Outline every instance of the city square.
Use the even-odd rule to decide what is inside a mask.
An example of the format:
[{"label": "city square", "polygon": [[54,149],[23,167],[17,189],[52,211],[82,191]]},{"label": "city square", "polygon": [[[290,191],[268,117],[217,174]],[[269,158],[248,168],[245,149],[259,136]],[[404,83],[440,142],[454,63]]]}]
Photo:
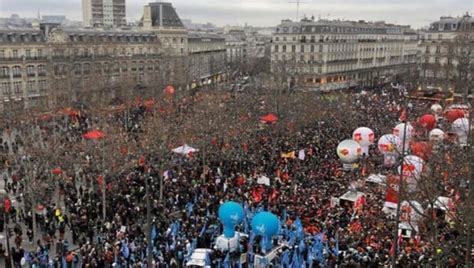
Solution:
[{"label": "city square", "polygon": [[276,18],[281,22],[272,26],[216,26],[211,23],[194,23],[180,16],[180,3],[154,2],[140,4],[136,22],[129,18],[126,0],[82,0],[81,22],[52,14],[31,19],[15,15],[0,19],[0,156],[1,160],[0,267],[435,267],[472,267],[473,195],[471,184],[473,176],[472,120],[474,60],[474,20],[468,11],[454,18],[439,11],[424,28],[414,29],[409,25],[369,19],[335,19],[303,14],[304,8],[313,3],[291,3],[291,15],[296,8],[296,20]]}]

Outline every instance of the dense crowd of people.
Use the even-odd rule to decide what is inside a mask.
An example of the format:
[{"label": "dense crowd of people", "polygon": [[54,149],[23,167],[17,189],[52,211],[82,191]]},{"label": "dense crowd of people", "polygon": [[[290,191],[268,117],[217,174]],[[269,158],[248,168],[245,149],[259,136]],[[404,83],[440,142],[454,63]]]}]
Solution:
[{"label": "dense crowd of people", "polygon": [[[178,154],[156,155],[145,152],[138,160],[125,156],[124,170],[113,174],[103,174],[107,168],[94,161],[91,151],[77,154],[73,172],[62,172],[59,181],[49,188],[51,198],[45,199],[33,218],[25,176],[29,176],[25,169],[36,167],[25,153],[25,141],[19,138],[13,142],[2,138],[0,150],[5,154],[3,176],[7,195],[17,197],[17,205],[13,204],[4,218],[14,230],[10,253],[16,268],[25,265],[36,267],[147,267],[147,210],[145,198],[149,197],[152,219],[151,238],[153,263],[149,267],[183,267],[194,248],[213,248],[215,239],[223,232],[217,216],[218,207],[225,201],[234,200],[244,206],[248,218],[257,211],[266,210],[278,215],[282,224],[278,242],[287,245],[282,253],[274,261],[273,267],[299,264],[308,267],[377,267],[390,264],[394,242],[398,244],[397,264],[401,267],[418,267],[428,264],[435,265],[441,255],[433,244],[419,236],[394,241],[395,220],[384,212],[385,187],[366,183],[364,179],[369,173],[386,173],[397,172],[384,167],[382,158],[374,145],[369,152],[369,156],[361,158],[353,171],[343,171],[335,150],[339,142],[352,136],[354,129],[361,126],[370,126],[378,137],[391,131],[398,122],[404,101],[404,92],[390,88],[352,92],[350,101],[338,93],[317,96],[327,107],[313,107],[325,111],[324,115],[303,126],[283,132],[272,131],[272,126],[260,126],[257,119],[252,135],[241,149],[223,153],[221,144],[213,143],[206,151],[184,156]],[[85,132],[97,126],[94,117],[83,114],[72,120],[69,115],[60,119],[64,126],[42,125],[43,133],[54,131],[59,139],[66,143],[78,142]],[[132,111],[132,116],[112,118],[138,141],[141,137],[140,124],[150,115],[142,108]],[[455,267],[465,261],[463,245],[454,243],[455,231],[444,231],[440,236],[440,243],[453,244],[452,253],[443,255],[446,261],[443,266]],[[331,199],[355,188],[366,193],[365,205],[356,212],[354,207],[348,204],[334,205]],[[240,251],[249,253],[249,259],[260,251],[258,239],[251,238],[242,244]],[[313,238],[323,233],[324,247],[322,256],[312,256]],[[430,102],[416,102],[410,111],[412,118],[429,110]],[[223,253],[213,255],[213,267],[232,267]],[[304,229],[305,239],[291,237],[297,228],[295,222],[301,222]],[[258,184],[256,179],[264,175],[272,179],[269,186]],[[237,227],[241,233],[250,233],[249,220]],[[281,157],[282,152],[302,152],[302,157]],[[102,213],[103,186],[106,192],[106,219]],[[36,242],[33,237],[33,229],[42,236]],[[0,248],[0,252],[6,252],[4,243]],[[35,250],[25,250],[26,245]]]}]

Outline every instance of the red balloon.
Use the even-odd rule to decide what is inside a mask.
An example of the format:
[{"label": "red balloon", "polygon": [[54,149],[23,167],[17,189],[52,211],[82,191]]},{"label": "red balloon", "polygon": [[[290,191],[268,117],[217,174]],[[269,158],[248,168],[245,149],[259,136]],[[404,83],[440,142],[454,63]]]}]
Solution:
[{"label": "red balloon", "polygon": [[445,117],[449,122],[453,122],[458,119],[461,118],[465,117],[465,112],[463,110],[459,109],[454,109],[450,110],[445,113]]},{"label": "red balloon", "polygon": [[426,161],[428,159],[432,152],[432,146],[430,143],[426,142],[414,142],[410,144],[411,152],[412,150],[413,155],[415,155]]},{"label": "red balloon", "polygon": [[436,119],[434,115],[430,114],[426,114],[422,116],[421,116],[418,121],[419,125],[420,125],[424,128],[428,130],[429,130],[433,129],[436,125]]}]

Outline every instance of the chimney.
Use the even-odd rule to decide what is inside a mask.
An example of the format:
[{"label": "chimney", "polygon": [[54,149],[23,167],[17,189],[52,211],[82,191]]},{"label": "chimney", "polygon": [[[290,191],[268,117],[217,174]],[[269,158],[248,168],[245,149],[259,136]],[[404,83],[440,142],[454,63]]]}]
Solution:
[{"label": "chimney", "polygon": [[148,5],[146,6],[144,6],[143,24],[143,28],[147,29],[151,29],[152,27],[151,7]]}]

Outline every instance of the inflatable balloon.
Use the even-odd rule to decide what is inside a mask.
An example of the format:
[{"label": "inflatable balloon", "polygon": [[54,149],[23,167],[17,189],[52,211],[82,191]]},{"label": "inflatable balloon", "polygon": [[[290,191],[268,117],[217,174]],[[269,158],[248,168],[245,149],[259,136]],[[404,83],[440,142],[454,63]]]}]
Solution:
[{"label": "inflatable balloon", "polygon": [[416,189],[417,181],[420,178],[422,173],[424,169],[424,161],[420,158],[417,156],[413,155],[409,155],[405,157],[404,156],[403,165],[403,171],[401,165],[398,169],[398,170],[401,175],[402,173],[404,177],[404,181],[406,181],[408,185],[408,191],[411,192],[415,190]]},{"label": "inflatable balloon", "polygon": [[357,142],[358,142],[361,147],[362,151],[362,154],[364,154],[368,157],[368,150],[370,145],[374,144],[375,136],[373,130],[369,128],[365,127],[361,127],[356,129],[353,133],[353,140]]},{"label": "inflatable balloon", "polygon": [[253,217],[251,225],[253,232],[257,235],[262,236],[262,249],[266,250],[270,250],[272,247],[272,237],[278,233],[279,227],[279,221],[277,217],[273,214],[269,212],[259,212]]},{"label": "inflatable balloon", "polygon": [[244,211],[241,205],[233,201],[229,201],[222,204],[219,208],[218,212],[218,216],[220,221],[223,225],[224,229],[224,235],[226,238],[230,238],[234,237],[235,233],[235,228],[243,219]]},{"label": "inflatable balloon", "polygon": [[429,130],[433,129],[436,125],[436,118],[434,115],[430,114],[426,114],[422,116],[418,119],[419,126],[420,125],[427,130]]},{"label": "inflatable balloon", "polygon": [[361,147],[356,141],[347,139],[339,143],[337,147],[337,154],[343,164],[344,169],[351,169],[353,163],[357,161],[361,154]]},{"label": "inflatable balloon", "polygon": [[428,159],[432,152],[432,145],[427,142],[412,142],[410,145],[411,152],[416,156],[417,156],[426,161]]},{"label": "inflatable balloon", "polygon": [[437,115],[441,115],[441,114],[443,110],[442,106],[439,104],[434,104],[431,106],[431,110]]},{"label": "inflatable balloon", "polygon": [[469,131],[469,122],[467,118],[459,118],[453,122],[452,127],[453,132],[455,132],[458,138],[459,144],[462,146],[466,146],[467,144],[467,139]]},{"label": "inflatable balloon", "polygon": [[399,123],[393,130],[393,134],[398,137],[399,137],[403,145],[404,139],[405,141],[405,148],[407,148],[410,140],[412,136],[413,132],[413,125],[412,127],[410,123],[407,124],[406,129],[406,136],[405,138],[404,131],[405,127],[405,123]]},{"label": "inflatable balloon", "polygon": [[429,140],[432,142],[437,143],[443,140],[445,133],[440,129],[436,128],[432,130],[431,130],[429,134]]},{"label": "inflatable balloon", "polygon": [[[423,169],[424,165],[424,161],[419,157],[414,155],[409,155],[405,157],[404,156],[403,173],[404,177],[418,178],[421,176]],[[401,167],[399,167],[399,173],[402,173]]]},{"label": "inflatable balloon", "polygon": [[465,116],[465,112],[461,109],[450,109],[452,110],[448,110],[445,114],[445,118],[450,122],[453,122],[460,118],[466,117]]},{"label": "inflatable balloon", "polygon": [[379,151],[383,154],[399,154],[401,151],[401,142],[400,138],[392,134],[387,134],[380,137],[380,138],[378,142],[378,147]]},{"label": "inflatable balloon", "polygon": [[381,136],[378,142],[378,148],[380,152],[384,155],[384,166],[388,167],[392,167],[396,162],[397,158],[401,151],[401,143],[400,139],[396,136],[392,134],[388,134]]},{"label": "inflatable balloon", "polygon": [[421,219],[423,215],[423,207],[419,202],[415,201],[402,201],[401,203],[400,216],[400,221],[403,222],[412,222],[414,223]]}]

